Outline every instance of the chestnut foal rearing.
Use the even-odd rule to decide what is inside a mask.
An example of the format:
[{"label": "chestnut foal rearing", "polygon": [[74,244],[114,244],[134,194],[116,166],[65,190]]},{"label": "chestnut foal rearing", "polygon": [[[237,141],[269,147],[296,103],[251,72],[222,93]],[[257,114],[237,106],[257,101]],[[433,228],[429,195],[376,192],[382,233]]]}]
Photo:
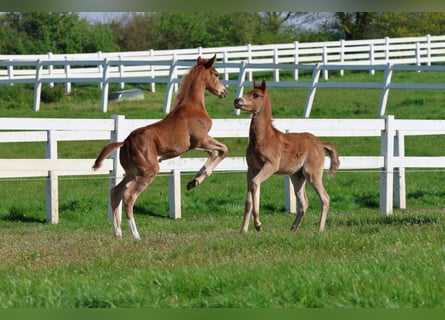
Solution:
[{"label": "chestnut foal rearing", "polygon": [[206,151],[209,156],[206,162],[193,179],[187,185],[187,189],[191,189],[201,184],[206,177],[210,176],[215,167],[224,159],[228,151],[226,146],[212,138],[208,133],[212,125],[212,121],[205,108],[204,94],[206,90],[221,98],[225,98],[227,94],[227,89],[220,81],[217,70],[213,67],[216,55],[209,59],[197,58],[197,63],[183,79],[179,92],[175,99],[174,108],[165,118],[155,123],[135,130],[122,142],[111,143],[104,147],[94,164],[93,169],[98,169],[105,158],[114,150],[120,148],[120,162],[125,171],[125,176],[121,182],[110,191],[111,206],[113,211],[114,232],[117,237],[121,237],[121,218],[118,207],[122,200],[124,205],[130,229],[134,238],[139,239],[139,234],[137,230],[133,214],[133,206],[140,193],[151,183],[160,169],[159,162],[168,159],[176,157],[192,149]]},{"label": "chestnut foal rearing", "polygon": [[254,88],[245,96],[235,99],[234,107],[252,113],[249,135],[249,142],[246,152],[248,166],[247,177],[247,193],[245,203],[245,213],[241,233],[247,233],[250,215],[253,214],[254,224],[257,231],[261,231],[261,223],[259,219],[260,185],[273,174],[284,175],[289,175],[293,184],[298,202],[298,210],[296,218],[291,228],[292,232],[297,230],[308,207],[308,201],[305,189],[306,179],[312,185],[320,199],[321,205],[321,217],[319,227],[320,232],[324,231],[330,199],[323,185],[322,180],[325,156],[324,149],[326,149],[331,159],[329,175],[333,175],[339,166],[338,152],[335,146],[328,142],[320,142],[316,137],[309,133],[283,133],[272,126],[271,103],[264,79],[259,86],[254,80]]}]

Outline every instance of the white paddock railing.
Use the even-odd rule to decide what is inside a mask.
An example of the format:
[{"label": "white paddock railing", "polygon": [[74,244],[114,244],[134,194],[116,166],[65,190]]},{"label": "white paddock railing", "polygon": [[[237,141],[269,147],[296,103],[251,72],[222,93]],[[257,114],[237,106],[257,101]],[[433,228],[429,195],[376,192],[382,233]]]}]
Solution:
[{"label": "white paddock railing", "polygon": [[[324,80],[328,80],[328,71],[338,69],[342,75],[344,70],[368,70],[372,74],[377,70],[393,65],[412,65],[418,67],[420,71],[429,71],[428,67],[435,63],[445,62],[445,36],[428,36],[421,37],[396,38],[308,43],[298,42],[283,44],[234,46],[230,47],[181,49],[177,50],[153,50],[133,52],[126,52],[74,54],[18,55],[0,55],[0,84],[29,83],[35,84],[34,111],[40,111],[40,95],[42,84],[65,83],[67,92],[71,91],[71,83],[99,83],[102,94],[100,109],[107,112],[109,83],[119,83],[122,89],[125,83],[149,83],[153,92],[157,83],[168,84],[164,108],[165,112],[169,111],[173,94],[181,80],[181,76],[187,73],[199,55],[208,56],[217,54],[219,62],[215,65],[222,75],[224,84],[238,86],[237,93],[242,92],[243,87],[252,83],[254,72],[272,71],[275,85],[293,87],[307,87],[309,92],[308,97],[316,93],[312,87],[317,86],[321,70]],[[317,76],[309,83],[300,83],[298,75],[300,70],[309,69]],[[280,78],[280,71],[293,71],[294,81],[283,82]],[[308,117],[309,106],[307,100],[304,117]],[[343,87],[341,82],[330,84],[339,88]],[[238,80],[230,80],[232,74]],[[379,114],[385,108],[379,107]],[[390,66],[391,72],[396,69]]]},{"label": "white paddock railing", "polygon": [[[113,153],[110,159],[106,160],[99,171],[93,172],[91,167],[95,159],[59,159],[57,151],[58,141],[100,140],[122,141],[131,130],[158,121],[157,119],[141,120],[129,120],[122,116],[113,116],[113,119],[52,119],[20,118],[0,118],[0,143],[45,142],[45,159],[0,159],[0,178],[46,177],[47,185],[46,191],[47,199],[46,217],[48,222],[58,223],[58,176],[68,176],[110,174],[110,188],[122,179],[123,171],[117,160],[117,152]],[[328,137],[380,137],[381,145],[380,155],[372,156],[347,156],[340,153],[341,170],[354,170],[373,169],[381,171],[380,194],[380,213],[391,214],[394,207],[406,208],[405,181],[405,168],[445,168],[445,156],[431,156],[413,157],[405,155],[404,144],[404,137],[411,135],[445,135],[445,120],[398,120],[391,116],[380,119],[275,119],[274,124],[279,130],[293,132],[311,132],[317,136]],[[171,218],[181,218],[181,172],[196,172],[204,164],[205,158],[176,158],[161,162],[161,172],[169,173],[169,214]],[[214,138],[248,137],[249,119],[214,119],[213,128],[210,133]],[[222,161],[215,171],[236,172],[246,172],[247,165],[244,157],[228,157]],[[285,178],[285,207],[293,213],[296,209],[295,197],[289,179]],[[330,163],[328,157],[324,169],[329,167]]]}]

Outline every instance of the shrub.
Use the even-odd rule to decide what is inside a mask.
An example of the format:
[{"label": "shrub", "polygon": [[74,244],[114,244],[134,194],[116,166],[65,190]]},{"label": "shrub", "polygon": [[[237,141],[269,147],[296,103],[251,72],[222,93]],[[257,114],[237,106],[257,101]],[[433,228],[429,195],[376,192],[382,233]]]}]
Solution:
[{"label": "shrub", "polygon": [[65,93],[63,87],[59,85],[58,87],[57,85],[53,87],[46,86],[42,87],[41,96],[41,101],[45,103],[49,103],[58,102],[61,100]]}]

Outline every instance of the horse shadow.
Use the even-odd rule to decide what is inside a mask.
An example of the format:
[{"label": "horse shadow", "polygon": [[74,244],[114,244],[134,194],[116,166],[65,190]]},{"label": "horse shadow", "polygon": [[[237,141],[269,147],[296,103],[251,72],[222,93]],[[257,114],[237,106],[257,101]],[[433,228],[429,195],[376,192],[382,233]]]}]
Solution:
[{"label": "horse shadow", "polygon": [[6,221],[12,222],[33,223],[42,223],[42,224],[46,222],[46,220],[41,218],[38,218],[34,216],[27,215],[24,210],[16,207],[12,207],[8,210],[8,214],[2,217],[1,220]]},{"label": "horse shadow", "polygon": [[155,212],[155,208],[150,206],[151,205],[147,204],[141,203],[143,204],[135,204],[133,208],[133,211],[135,215],[141,215],[167,219],[168,218],[169,218],[168,212],[167,214],[163,213],[159,213],[158,209]]}]

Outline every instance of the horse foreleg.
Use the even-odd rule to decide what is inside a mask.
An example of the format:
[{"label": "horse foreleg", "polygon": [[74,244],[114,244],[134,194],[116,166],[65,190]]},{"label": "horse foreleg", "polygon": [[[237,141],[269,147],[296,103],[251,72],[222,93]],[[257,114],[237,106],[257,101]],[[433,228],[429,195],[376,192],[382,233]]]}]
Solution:
[{"label": "horse foreleg", "polygon": [[212,138],[210,138],[210,142],[204,150],[208,151],[209,156],[201,169],[197,173],[193,179],[187,185],[187,189],[189,190],[199,185],[208,177],[213,173],[213,171],[222,160],[226,157],[228,150],[224,144],[220,143]]},{"label": "horse foreleg", "polygon": [[250,187],[251,185],[251,181],[254,176],[254,174],[248,168],[247,177],[247,189],[245,203],[245,210],[243,222],[240,234],[245,234],[248,232],[249,222],[252,213],[253,205],[253,195],[252,191]]},{"label": "horse foreleg", "polygon": [[277,166],[272,163],[266,163],[260,171],[255,175],[249,167],[248,174],[248,184],[247,189],[251,194],[252,204],[252,210],[251,210],[254,220],[254,224],[256,231],[262,231],[262,225],[259,219],[260,205],[260,187],[262,182],[264,181],[276,172]]}]

